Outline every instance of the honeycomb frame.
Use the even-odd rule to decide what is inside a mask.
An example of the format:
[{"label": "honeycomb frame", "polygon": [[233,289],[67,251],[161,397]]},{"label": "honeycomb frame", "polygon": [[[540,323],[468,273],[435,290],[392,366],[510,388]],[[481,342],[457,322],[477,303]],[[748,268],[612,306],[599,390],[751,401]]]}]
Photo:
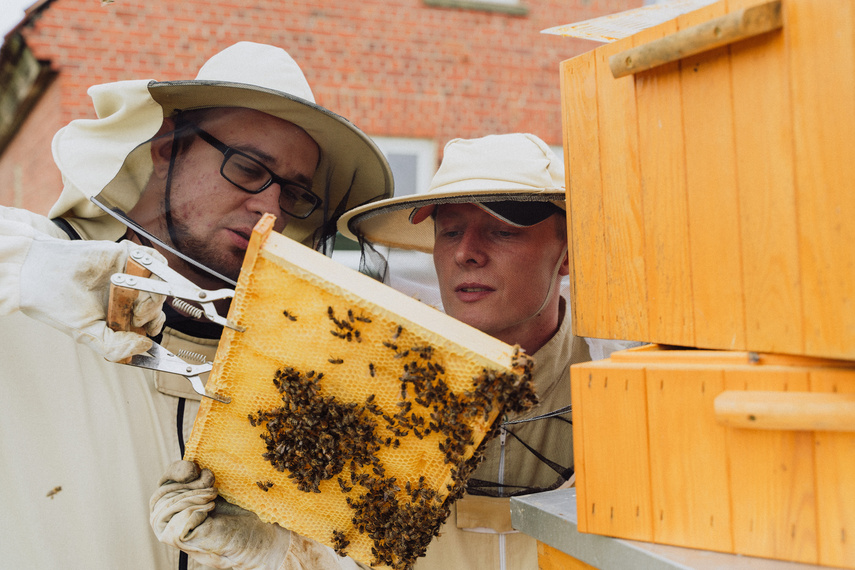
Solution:
[{"label": "honeycomb frame", "polygon": [[[273,216],[265,216],[254,229],[228,317],[246,329],[243,333],[225,329],[206,388],[231,399],[229,405],[203,398],[184,456],[214,473],[220,495],[230,502],[376,568],[406,568],[422,555],[478,461],[477,448],[490,434],[499,414],[512,407],[522,408],[534,401],[530,380],[530,361],[514,348],[272,231]],[[346,415],[348,428],[334,425]]]}]

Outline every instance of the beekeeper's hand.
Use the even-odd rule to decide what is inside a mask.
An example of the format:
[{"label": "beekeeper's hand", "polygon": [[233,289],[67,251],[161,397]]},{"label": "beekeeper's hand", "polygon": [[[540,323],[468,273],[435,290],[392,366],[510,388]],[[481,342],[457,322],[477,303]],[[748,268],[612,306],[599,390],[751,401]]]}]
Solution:
[{"label": "beekeeper's hand", "polygon": [[[79,342],[87,345],[109,361],[117,361],[129,356],[146,352],[151,346],[151,340],[145,336],[131,332],[115,332],[107,326],[106,319],[111,275],[124,272],[127,258],[132,250],[139,249],[161,261],[166,261],[157,251],[126,241],[118,243],[99,240],[68,240],[42,236],[32,240],[21,266],[19,286],[19,308],[24,314],[43,322],[69,335]],[[149,335],[159,334],[165,321],[162,305],[165,299],[162,295],[140,292],[133,306],[132,325],[144,328]]]},{"label": "beekeeper's hand", "polygon": [[274,524],[263,523],[254,513],[231,504],[218,496],[212,473],[206,469],[202,470],[193,462],[179,461],[172,464],[159,482],[159,487],[150,500],[150,523],[159,541],[187,552],[197,562],[215,568],[235,568],[239,570],[277,570],[358,568],[352,559],[339,557],[332,549]]},{"label": "beekeeper's hand", "polygon": [[159,482],[159,487],[150,500],[150,523],[159,541],[185,551],[196,561],[214,568],[227,568],[279,570],[286,556],[290,545],[290,532],[277,525],[264,523],[253,513],[231,504],[219,497],[214,485],[214,478],[210,470],[201,470],[194,462],[180,461],[171,465]]}]

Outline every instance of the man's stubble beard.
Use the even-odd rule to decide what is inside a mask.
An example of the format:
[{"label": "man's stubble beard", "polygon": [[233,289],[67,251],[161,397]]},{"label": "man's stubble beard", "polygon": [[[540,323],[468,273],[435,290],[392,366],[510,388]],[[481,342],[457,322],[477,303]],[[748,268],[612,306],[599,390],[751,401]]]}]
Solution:
[{"label": "man's stubble beard", "polygon": [[[188,231],[187,225],[173,209],[171,218],[173,223],[171,228],[167,228],[167,223],[165,218],[161,220],[163,227],[162,235],[176,250],[216,272],[237,283],[242,263],[243,255],[239,255],[239,261],[235,262],[233,258],[225,259],[223,254],[218,255],[216,245],[193,235]],[[222,280],[208,273],[181,259],[177,258],[183,269],[183,273],[201,286],[218,287],[224,286]],[[162,211],[166,211],[166,201],[164,200]],[[204,283],[214,283],[210,285],[201,285]],[[232,284],[225,284],[231,288]]]}]

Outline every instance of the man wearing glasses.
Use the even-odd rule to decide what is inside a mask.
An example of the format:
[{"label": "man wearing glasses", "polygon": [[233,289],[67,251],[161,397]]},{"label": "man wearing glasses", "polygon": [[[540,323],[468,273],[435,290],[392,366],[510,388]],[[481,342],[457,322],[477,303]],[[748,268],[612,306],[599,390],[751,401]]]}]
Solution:
[{"label": "man wearing glasses", "polygon": [[[392,195],[392,177],[388,164],[371,140],[345,119],[317,105],[298,65],[283,49],[241,41],[210,58],[192,81],[123,81],[90,88],[98,119],[73,121],[54,136],[53,153],[65,186],[49,217],[0,206],[0,341],[3,357],[0,373],[0,502],[3,506],[0,552],[3,568],[199,568],[198,564],[156,538],[149,525],[149,499],[153,486],[173,461],[180,459],[197,411],[199,397],[183,377],[110,362],[147,351],[153,338],[173,354],[185,350],[213,360],[222,327],[197,320],[178,302],[142,293],[133,307],[133,323],[150,335],[111,331],[104,322],[110,275],[123,271],[130,251],[140,247],[206,290],[235,286],[253,225],[267,212],[276,215],[276,230],[304,244],[329,253],[340,215],[351,208]],[[286,531],[252,538],[240,529],[247,512],[220,512],[228,528],[214,536],[233,540],[226,559],[209,561],[217,567],[266,567],[250,549],[255,539],[285,555],[291,568],[310,567],[318,557],[335,556],[332,551]]]}]

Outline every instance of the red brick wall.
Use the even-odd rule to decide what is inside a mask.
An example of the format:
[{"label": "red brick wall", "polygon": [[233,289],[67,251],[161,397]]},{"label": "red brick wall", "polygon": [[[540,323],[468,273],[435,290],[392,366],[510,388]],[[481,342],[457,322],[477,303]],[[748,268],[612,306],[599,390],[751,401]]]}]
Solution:
[{"label": "red brick wall", "polygon": [[[119,0],[103,6],[98,0],[53,0],[25,33],[26,41],[39,59],[50,60],[62,78],[59,97],[61,122],[93,115],[85,89],[93,84],[126,79],[152,78],[160,80],[191,79],[208,56],[241,39],[281,45],[301,64],[319,103],[346,117],[370,135],[430,138],[441,148],[449,138],[480,136],[495,132],[530,131],[552,144],[561,145],[558,62],[597,46],[592,42],[542,34],[540,30],[641,5],[642,0],[521,0],[530,11],[524,17],[495,12],[429,7],[420,0],[264,0]],[[0,173],[5,169],[9,152],[0,157]],[[21,137],[45,135],[22,131]]]},{"label": "red brick wall", "polygon": [[22,208],[41,214],[46,214],[59,195],[62,187],[60,174],[53,164],[51,152],[51,143],[54,133],[64,124],[60,115],[60,80],[52,83],[22,126],[17,137],[13,140],[0,159],[0,204]]}]

